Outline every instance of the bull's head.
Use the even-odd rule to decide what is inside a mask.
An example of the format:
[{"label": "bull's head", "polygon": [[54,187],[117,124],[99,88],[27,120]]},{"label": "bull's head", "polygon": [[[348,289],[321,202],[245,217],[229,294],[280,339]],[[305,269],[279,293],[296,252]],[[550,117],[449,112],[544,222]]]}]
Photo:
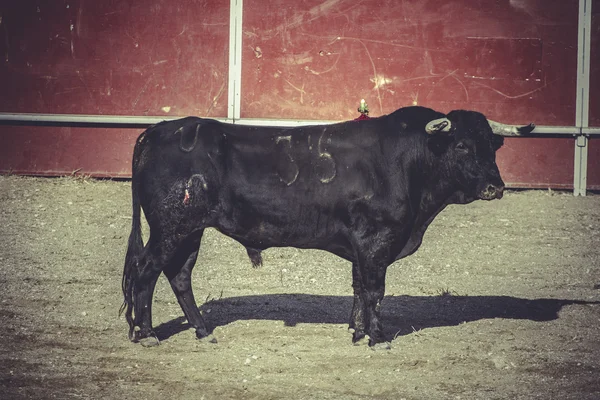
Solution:
[{"label": "bull's head", "polygon": [[429,134],[442,139],[437,140],[438,148],[440,140],[444,143],[441,152],[443,167],[450,176],[448,177],[456,182],[468,197],[490,200],[503,197],[504,184],[495,161],[495,153],[503,144],[503,136],[521,136],[526,135],[534,129],[536,125],[517,126],[504,124],[489,120],[478,112],[458,110],[450,112],[446,117],[433,120],[426,124],[425,131]]}]

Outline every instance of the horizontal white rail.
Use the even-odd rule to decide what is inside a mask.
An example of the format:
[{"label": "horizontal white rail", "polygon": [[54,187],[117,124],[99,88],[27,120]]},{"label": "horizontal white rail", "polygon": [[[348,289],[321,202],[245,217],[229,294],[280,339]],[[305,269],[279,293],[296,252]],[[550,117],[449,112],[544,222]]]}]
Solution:
[{"label": "horizontal white rail", "polygon": [[[57,124],[106,125],[133,126],[150,125],[165,121],[181,118],[184,116],[136,116],[112,115],[57,114],[19,113],[0,113],[0,123],[9,124]],[[331,124],[341,121],[321,120],[279,119],[258,119],[246,118],[234,120],[226,118],[212,118],[220,121],[244,125],[271,126],[279,126],[288,127],[321,124]],[[580,128],[573,126],[535,126],[534,135],[569,135],[574,136],[583,134],[586,135],[600,135],[600,127],[592,127]]]}]

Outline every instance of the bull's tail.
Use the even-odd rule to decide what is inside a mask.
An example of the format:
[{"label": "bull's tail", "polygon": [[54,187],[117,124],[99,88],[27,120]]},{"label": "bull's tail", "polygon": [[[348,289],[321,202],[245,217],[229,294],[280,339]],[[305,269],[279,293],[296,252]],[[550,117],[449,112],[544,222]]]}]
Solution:
[{"label": "bull's tail", "polygon": [[138,162],[139,158],[137,154],[141,152],[139,139],[134,149],[132,172],[132,227],[128,242],[128,246],[125,259],[122,281],[122,289],[124,301],[119,310],[119,316],[125,312],[125,316],[130,328],[129,335],[130,339],[133,338],[134,330],[134,323],[133,319],[134,309],[134,291],[138,273],[138,269],[139,257],[143,250],[143,244],[141,226],[141,211],[139,187],[139,178],[136,173],[139,168]]}]

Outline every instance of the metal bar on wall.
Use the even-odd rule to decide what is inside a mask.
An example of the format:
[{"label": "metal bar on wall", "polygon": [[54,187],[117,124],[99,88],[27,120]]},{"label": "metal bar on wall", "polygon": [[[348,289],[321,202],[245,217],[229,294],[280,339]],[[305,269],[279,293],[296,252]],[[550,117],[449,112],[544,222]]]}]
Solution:
[{"label": "metal bar on wall", "polygon": [[575,141],[574,174],[574,196],[585,196],[587,185],[587,163],[589,143],[587,135],[583,133],[583,128],[588,128],[589,124],[589,93],[590,71],[591,33],[591,0],[579,0],[578,35],[577,89],[576,104],[576,119],[575,124],[580,130]]},{"label": "metal bar on wall", "polygon": [[229,73],[228,96],[228,110],[227,115],[228,119],[234,121],[240,118],[241,91],[242,59],[242,28],[243,6],[243,0],[230,0],[230,21],[229,60]]},{"label": "metal bar on wall", "polygon": [[[186,116],[138,116],[114,115],[57,114],[17,113],[0,113],[0,124],[12,125],[99,125],[128,127],[133,126],[148,126],[162,122],[174,120]],[[290,127],[323,124],[331,124],[344,121],[320,120],[280,119],[264,119],[240,118],[235,120],[230,118],[210,118],[218,121],[243,125],[272,126]],[[582,133],[587,136],[600,135],[600,128],[588,127],[581,129],[575,126],[536,126],[533,136],[573,136]]]},{"label": "metal bar on wall", "polygon": [[[92,125],[121,126],[125,127],[134,126],[148,126],[162,122],[174,120],[186,116],[140,116],[118,115],[95,115],[73,114],[48,114],[26,113],[0,113],[0,124],[11,125]],[[331,124],[344,121],[320,120],[282,119],[266,119],[240,118],[235,120],[230,118],[210,118],[218,121],[243,125],[272,126],[290,127],[323,124]],[[575,126],[536,126],[533,136],[573,136],[582,133],[587,136],[600,135],[600,127],[587,127],[582,129]]]},{"label": "metal bar on wall", "polygon": [[8,123],[13,122],[20,124],[66,124],[89,125],[143,126],[152,125],[163,121],[175,119],[173,117],[149,116],[102,115],[65,114],[47,114],[25,113],[0,113],[0,123],[4,122]]}]

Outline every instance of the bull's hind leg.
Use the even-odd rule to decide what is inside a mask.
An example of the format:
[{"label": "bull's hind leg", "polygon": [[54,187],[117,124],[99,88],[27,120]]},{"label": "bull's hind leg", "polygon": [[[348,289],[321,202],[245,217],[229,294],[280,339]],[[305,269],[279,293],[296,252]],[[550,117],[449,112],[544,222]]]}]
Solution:
[{"label": "bull's hind leg", "polygon": [[158,345],[158,340],[152,329],[152,298],[156,283],[162,269],[160,259],[156,254],[160,254],[159,246],[152,236],[151,236],[136,264],[137,269],[132,286],[133,308],[133,326],[130,327],[130,340],[134,342],[139,342],[145,346]]},{"label": "bull's hind leg", "polygon": [[152,328],[152,299],[156,283],[160,274],[169,264],[174,259],[177,254],[176,250],[179,244],[177,239],[178,235],[173,234],[159,235],[153,234],[151,229],[150,238],[144,249],[142,254],[137,263],[137,273],[135,274],[132,291],[133,291],[133,325],[130,335],[130,339],[135,342],[139,342],[145,346],[151,346],[159,344],[158,339]]},{"label": "bull's hind leg", "polygon": [[200,313],[193,293],[191,281],[191,274],[197,259],[198,254],[203,231],[198,231],[181,245],[173,259],[164,270],[164,272],[170,283],[178,302],[181,307],[188,322],[195,330],[197,338],[208,342],[216,343],[216,339],[208,332],[204,319]]}]

